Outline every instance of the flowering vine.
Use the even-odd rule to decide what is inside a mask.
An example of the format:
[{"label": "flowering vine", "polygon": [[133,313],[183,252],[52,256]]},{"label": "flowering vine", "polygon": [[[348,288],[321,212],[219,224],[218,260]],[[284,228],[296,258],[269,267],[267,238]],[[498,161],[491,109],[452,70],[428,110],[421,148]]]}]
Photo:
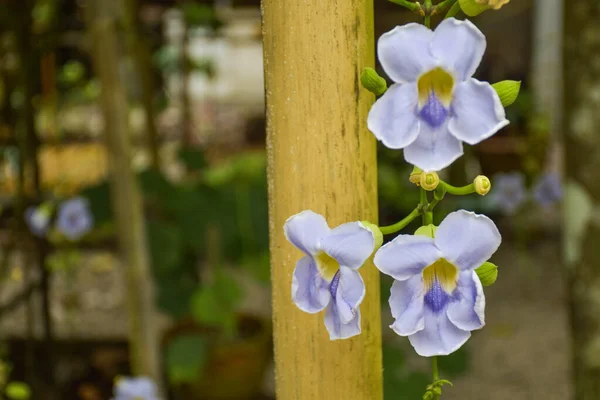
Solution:
[{"label": "flowering vine", "polygon": [[[419,355],[432,358],[433,382],[425,388],[424,400],[440,399],[444,385],[451,383],[438,376],[437,357],[455,353],[470,337],[472,332],[485,326],[485,296],[483,288],[494,283],[497,277],[497,266],[488,261],[502,243],[500,233],[491,218],[463,210],[452,212],[437,227],[433,223],[433,211],[446,195],[487,195],[493,187],[490,179],[480,174],[467,186],[454,186],[440,178],[438,173],[463,155],[463,143],[474,145],[492,136],[509,123],[504,108],[516,100],[520,87],[519,81],[504,81],[493,84],[472,78],[486,50],[486,37],[472,22],[455,18],[461,11],[470,17],[487,10],[498,10],[510,0],[443,0],[434,5],[431,0],[425,0],[423,4],[406,0],[390,0],[423,17],[423,24],[412,23],[395,28],[379,37],[377,48],[380,64],[393,83],[388,89],[386,80],[369,67],[361,75],[361,84],[378,98],[370,110],[366,123],[372,134],[388,148],[403,150],[405,160],[415,167],[408,179],[420,189],[420,200],[411,213],[395,224],[380,227],[367,222],[350,222],[331,229],[323,216],[307,210],[288,218],[284,228],[287,239],[305,255],[297,262],[292,281],[292,299],[300,310],[310,313],[325,311],[325,324],[331,339],[344,339],[360,334],[360,307],[366,288],[358,271],[373,252],[375,267],[395,280],[388,300],[394,321],[390,327],[397,335],[406,337]],[[521,181],[517,178],[500,182],[501,196],[519,191]],[[548,193],[559,196],[550,178],[540,181],[537,190],[542,198]],[[412,234],[397,234],[420,216],[423,225]],[[431,18],[444,13],[445,17],[432,31]],[[397,235],[382,247],[382,235]],[[519,204],[506,204],[507,211],[516,208]]]}]

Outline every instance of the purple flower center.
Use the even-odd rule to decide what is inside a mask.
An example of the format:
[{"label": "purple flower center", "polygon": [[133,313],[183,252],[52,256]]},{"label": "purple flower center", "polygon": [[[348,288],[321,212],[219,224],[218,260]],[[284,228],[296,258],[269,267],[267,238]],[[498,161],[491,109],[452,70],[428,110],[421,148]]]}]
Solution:
[{"label": "purple flower center", "polygon": [[339,284],[340,276],[340,271],[338,270],[334,276],[330,284],[330,288],[329,289],[332,296],[334,298],[336,297],[337,289]]},{"label": "purple flower center", "polygon": [[451,297],[442,287],[437,278],[436,277],[431,287],[424,297],[424,303],[435,313],[437,313],[444,309],[448,303]]},{"label": "purple flower center", "polygon": [[433,90],[431,91],[425,104],[418,113],[421,119],[433,127],[436,128],[442,125],[446,120],[448,115],[448,111],[443,105],[437,97]]}]

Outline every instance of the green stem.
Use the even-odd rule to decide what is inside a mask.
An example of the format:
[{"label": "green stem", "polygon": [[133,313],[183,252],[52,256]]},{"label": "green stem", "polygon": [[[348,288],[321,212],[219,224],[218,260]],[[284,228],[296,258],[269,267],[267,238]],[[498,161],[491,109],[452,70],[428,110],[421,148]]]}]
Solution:
[{"label": "green stem", "polygon": [[424,4],[425,12],[424,20],[424,24],[427,28],[431,28],[431,19],[432,1],[430,0],[425,0]]},{"label": "green stem", "polygon": [[389,0],[389,1],[407,8],[413,12],[417,13],[421,13],[421,8],[419,4],[405,0]]},{"label": "green stem", "polygon": [[422,222],[423,226],[429,225],[433,223],[433,217],[432,213],[429,209],[429,205],[427,197],[427,192],[425,189],[421,188],[420,197],[420,206],[423,211],[422,216]]},{"label": "green stem", "polygon": [[[432,369],[433,381],[434,383],[438,381],[439,380],[438,361],[437,356],[433,356],[435,357],[432,357]],[[436,395],[434,395],[434,400],[439,400],[440,398],[440,396]]]},{"label": "green stem", "polygon": [[445,0],[440,3],[436,5],[432,11],[432,15],[436,15],[443,14],[450,6],[454,5],[457,0]]},{"label": "green stem", "polygon": [[440,200],[434,198],[431,203],[430,202],[427,208],[427,212],[432,212],[435,207],[440,201]]},{"label": "green stem", "polygon": [[453,17],[455,17],[461,10],[460,4],[457,1],[451,8],[448,12],[445,17],[445,19]]},{"label": "green stem", "polygon": [[417,207],[406,217],[397,223],[389,226],[380,227],[380,231],[385,235],[395,233],[405,228],[411,222],[421,214],[421,208]]},{"label": "green stem", "polygon": [[475,193],[475,187],[473,183],[462,187],[456,187],[449,184],[445,182],[441,181],[440,184],[442,184],[445,186],[447,193],[449,193],[453,195],[467,195]]}]

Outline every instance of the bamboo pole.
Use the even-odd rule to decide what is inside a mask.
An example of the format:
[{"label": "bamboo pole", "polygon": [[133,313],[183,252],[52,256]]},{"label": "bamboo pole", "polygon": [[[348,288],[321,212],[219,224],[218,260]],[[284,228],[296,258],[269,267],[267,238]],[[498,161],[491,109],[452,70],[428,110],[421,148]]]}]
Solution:
[{"label": "bamboo pole", "polygon": [[130,364],[134,374],[149,376],[158,382],[161,376],[160,371],[158,347],[158,334],[154,316],[152,283],[145,234],[141,195],[131,164],[131,141],[128,123],[128,107],[125,90],[119,76],[120,57],[118,31],[117,27],[119,4],[118,0],[95,0],[87,4],[87,14],[94,66],[102,87],[101,99],[105,120],[105,134],[110,170],[111,192],[116,221],[118,241],[127,274]]},{"label": "bamboo pole", "polygon": [[596,175],[599,167],[600,137],[600,117],[595,89],[600,87],[600,67],[595,61],[595,56],[600,49],[597,38],[600,13],[600,3],[595,0],[584,0],[575,3],[565,0],[564,51],[564,128],[566,189],[563,210],[564,232],[563,238],[566,275],[568,279],[573,365],[574,392],[572,398],[576,400],[600,399],[600,312],[600,248],[600,229],[594,212],[600,204],[600,181]]},{"label": "bamboo pole", "polygon": [[288,0],[263,0],[263,27],[268,133],[267,139],[271,246],[271,263],[277,399],[282,400],[295,399],[299,400],[314,399],[374,400],[382,399],[382,386],[379,275],[370,261],[360,270],[368,290],[362,306],[362,334],[349,340],[330,341],[323,322],[323,315],[309,315],[298,310],[291,300],[291,284],[294,267],[301,254],[286,241],[282,227],[288,217],[305,209],[311,209],[324,215],[331,226],[350,221],[363,220],[377,221],[376,157],[375,142],[366,127],[366,117],[374,96],[361,88],[359,78],[362,68],[374,65],[373,0]]}]

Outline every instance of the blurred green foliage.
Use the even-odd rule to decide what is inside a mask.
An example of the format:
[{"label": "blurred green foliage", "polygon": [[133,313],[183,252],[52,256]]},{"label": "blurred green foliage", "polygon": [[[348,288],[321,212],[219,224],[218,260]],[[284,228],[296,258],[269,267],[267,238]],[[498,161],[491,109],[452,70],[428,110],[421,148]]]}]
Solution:
[{"label": "blurred green foliage", "polygon": [[197,334],[185,334],[177,337],[172,341],[168,347],[166,361],[169,380],[174,384],[185,383],[195,380],[202,372],[208,360],[208,341],[203,335]]}]

